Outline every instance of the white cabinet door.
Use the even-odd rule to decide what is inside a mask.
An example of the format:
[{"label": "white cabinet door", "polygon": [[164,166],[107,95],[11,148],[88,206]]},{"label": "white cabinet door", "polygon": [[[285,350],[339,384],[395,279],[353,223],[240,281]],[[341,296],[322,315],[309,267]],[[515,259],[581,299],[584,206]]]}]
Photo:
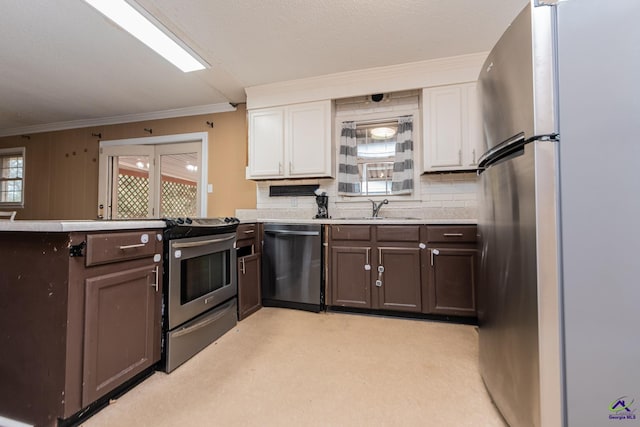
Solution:
[{"label": "white cabinet door", "polygon": [[479,122],[479,109],[475,83],[462,84],[423,89],[423,122],[425,127],[424,132],[423,169],[426,172],[454,170],[476,169],[480,149]]},{"label": "white cabinet door", "polygon": [[249,111],[249,165],[247,173],[247,178],[274,178],[283,177],[284,169],[285,138],[284,127],[284,108],[269,108]]},{"label": "white cabinet door", "polygon": [[466,101],[463,105],[467,106],[466,120],[467,124],[463,145],[463,165],[471,169],[477,169],[479,157],[486,151],[484,147],[484,139],[482,131],[481,110],[480,100],[478,94],[477,83],[469,83],[464,85],[464,89],[466,94]]},{"label": "white cabinet door", "polygon": [[332,176],[331,157],[331,101],[322,101],[291,106],[287,107],[287,135],[289,143],[288,167],[287,172],[290,177],[309,177]]},{"label": "white cabinet door", "polygon": [[315,177],[328,177],[333,175],[332,148],[331,138],[332,134],[331,100],[253,110],[249,111],[249,164],[246,175],[248,179],[265,179]]},{"label": "white cabinet door", "polygon": [[463,133],[462,106],[462,89],[456,85],[444,87],[425,89],[423,93],[425,136],[424,163],[425,170],[462,168],[462,137]]}]

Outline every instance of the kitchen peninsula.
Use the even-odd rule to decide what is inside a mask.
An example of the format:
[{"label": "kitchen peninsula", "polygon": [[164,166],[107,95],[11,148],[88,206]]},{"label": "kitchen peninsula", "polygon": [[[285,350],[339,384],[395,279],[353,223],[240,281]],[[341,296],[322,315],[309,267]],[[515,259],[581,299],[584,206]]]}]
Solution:
[{"label": "kitchen peninsula", "polygon": [[0,346],[4,349],[0,354],[0,414],[39,426],[55,426],[60,419],[66,419],[87,408],[122,385],[144,375],[160,358],[160,315],[162,288],[162,221],[0,221]]}]

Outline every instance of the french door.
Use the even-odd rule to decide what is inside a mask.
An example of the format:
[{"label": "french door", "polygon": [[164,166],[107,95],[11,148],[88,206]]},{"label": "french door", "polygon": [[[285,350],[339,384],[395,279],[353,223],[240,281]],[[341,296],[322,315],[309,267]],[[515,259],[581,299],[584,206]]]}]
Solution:
[{"label": "french door", "polygon": [[202,161],[201,144],[196,142],[189,143],[125,145],[106,146],[101,148],[100,157],[99,196],[98,217],[106,219],[129,219],[197,216],[201,213]]}]

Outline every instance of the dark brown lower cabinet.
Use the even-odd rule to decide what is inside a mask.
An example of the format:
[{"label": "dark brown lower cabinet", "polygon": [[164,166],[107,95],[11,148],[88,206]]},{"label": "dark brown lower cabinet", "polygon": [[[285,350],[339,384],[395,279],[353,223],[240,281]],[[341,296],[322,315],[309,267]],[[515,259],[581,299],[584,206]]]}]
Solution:
[{"label": "dark brown lower cabinet", "polygon": [[371,275],[371,247],[359,247],[332,245],[330,251],[331,255],[330,259],[331,267],[331,305],[347,307],[372,308]]},{"label": "dark brown lower cabinet", "polygon": [[57,427],[59,419],[68,419],[160,360],[161,340],[162,266],[162,230],[131,230],[106,232],[0,232],[0,349],[0,415],[36,426]]},{"label": "dark brown lower cabinet", "polygon": [[436,314],[473,317],[477,316],[476,305],[476,281],[478,261],[477,240],[477,227],[473,225],[435,225],[427,227],[427,234],[429,253],[429,312]]},{"label": "dark brown lower cabinet", "polygon": [[376,285],[378,296],[378,307],[382,309],[418,312],[422,310],[421,297],[422,278],[421,269],[421,249],[415,244],[413,247],[378,247],[378,268],[382,267],[382,271],[377,271]]},{"label": "dark brown lower cabinet", "polygon": [[476,316],[476,285],[475,281],[477,261],[477,250],[473,248],[432,248],[431,252],[438,252],[433,254],[432,263],[429,267],[430,293],[430,313],[463,316]]},{"label": "dark brown lower cabinet", "polygon": [[422,283],[425,276],[423,257],[426,245],[420,246],[420,240],[422,236],[421,227],[417,225],[408,226],[392,225],[379,226],[357,225],[330,226],[330,257],[329,261],[330,293],[328,300],[332,306],[416,312],[422,311]]},{"label": "dark brown lower cabinet", "polygon": [[331,225],[329,229],[329,269],[328,302],[332,306],[387,310],[470,317],[476,317],[476,272],[477,268],[476,225],[436,225],[432,226],[408,225]]},{"label": "dark brown lower cabinet", "polygon": [[238,258],[238,316],[240,321],[261,308],[261,283],[260,279],[261,269],[261,257],[260,253],[253,253],[255,254],[243,256]]},{"label": "dark brown lower cabinet", "polygon": [[84,364],[83,374],[82,405],[86,406],[153,365],[158,357],[158,349],[154,348],[157,312],[160,308],[156,302],[156,286],[159,273],[157,265],[152,262],[148,265],[89,278],[85,280]]}]

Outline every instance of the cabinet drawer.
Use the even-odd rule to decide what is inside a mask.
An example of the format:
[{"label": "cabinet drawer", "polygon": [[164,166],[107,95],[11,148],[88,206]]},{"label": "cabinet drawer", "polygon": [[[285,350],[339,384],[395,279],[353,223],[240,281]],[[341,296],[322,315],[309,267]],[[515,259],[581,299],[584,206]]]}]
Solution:
[{"label": "cabinet drawer", "polygon": [[90,266],[120,261],[147,257],[152,256],[156,253],[157,231],[136,231],[134,232],[121,232],[115,233],[93,234],[87,235],[86,261],[86,266]]},{"label": "cabinet drawer", "polygon": [[420,226],[418,225],[411,226],[397,225],[388,225],[386,226],[377,226],[377,241],[380,242],[390,241],[399,242],[420,242]]},{"label": "cabinet drawer", "polygon": [[331,240],[350,240],[355,241],[359,240],[364,241],[369,241],[372,239],[371,234],[371,226],[365,225],[331,225]]},{"label": "cabinet drawer", "polygon": [[240,224],[237,229],[237,238],[236,247],[239,248],[247,246],[255,245],[256,238],[258,233],[256,224]]},{"label": "cabinet drawer", "polygon": [[473,225],[466,226],[462,225],[460,226],[427,226],[427,238],[428,242],[476,242],[477,238],[477,227]]}]

